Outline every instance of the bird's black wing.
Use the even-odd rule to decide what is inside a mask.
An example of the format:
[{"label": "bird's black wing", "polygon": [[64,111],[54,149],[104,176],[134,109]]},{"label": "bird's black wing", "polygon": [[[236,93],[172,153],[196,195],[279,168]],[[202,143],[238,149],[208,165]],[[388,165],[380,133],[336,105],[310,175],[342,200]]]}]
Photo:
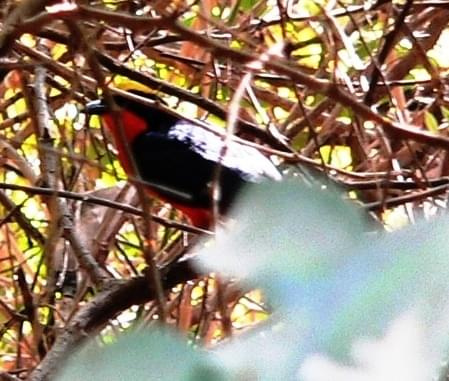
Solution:
[{"label": "bird's black wing", "polygon": [[137,137],[132,144],[132,150],[140,176],[153,189],[170,200],[184,203],[197,207],[210,207],[211,203],[210,188],[218,161],[222,164],[220,184],[222,193],[221,209],[226,209],[241,187],[248,182],[258,182],[264,178],[280,179],[280,174],[271,162],[257,150],[234,142],[230,144],[224,157],[220,159],[223,143],[222,139],[213,133],[184,121],[180,121],[165,132],[150,131]]}]

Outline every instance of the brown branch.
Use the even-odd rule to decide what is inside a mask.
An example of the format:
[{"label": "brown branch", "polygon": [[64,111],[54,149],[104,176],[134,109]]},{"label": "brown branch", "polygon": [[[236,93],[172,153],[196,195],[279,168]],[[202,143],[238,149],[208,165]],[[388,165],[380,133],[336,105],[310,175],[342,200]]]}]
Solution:
[{"label": "brown branch", "polygon": [[[34,370],[29,377],[27,381],[42,381],[51,380],[57,370],[61,369],[64,363],[77,347],[88,338],[90,334],[97,332],[111,319],[121,312],[134,305],[139,305],[155,299],[156,295],[155,291],[149,283],[146,277],[141,277],[114,284],[104,290],[85,306],[81,308],[64,330],[57,338],[52,348],[44,359]],[[199,272],[193,268],[192,260],[177,263],[169,267],[163,278],[163,289],[167,291],[176,285],[201,276]]]},{"label": "brown branch", "polygon": [[125,133],[125,127],[119,113],[117,105],[107,85],[106,80],[94,51],[85,38],[82,30],[73,23],[72,26],[83,41],[84,48],[86,49],[86,57],[89,65],[111,111],[112,116],[116,121],[120,138],[125,143],[122,143],[124,153],[131,164],[132,171],[137,174],[137,182],[134,184],[136,188],[137,194],[144,212],[142,218],[144,225],[145,237],[146,241],[143,246],[143,256],[150,271],[146,273],[148,281],[153,287],[156,293],[156,300],[160,321],[165,322],[167,318],[166,302],[162,286],[160,274],[156,264],[154,251],[150,243],[154,239],[151,235],[151,230],[152,223],[149,206],[149,199],[145,190],[145,186],[141,180],[135,159],[131,152],[131,148],[127,141]]},{"label": "brown branch", "polygon": [[[0,181],[0,189],[5,189],[23,191],[32,194],[48,196],[56,196],[92,204],[100,205],[123,211],[133,215],[142,216],[143,211],[130,205],[128,205],[104,198],[92,196],[87,193],[82,194],[74,192],[41,187],[20,185],[16,184],[2,183]],[[196,234],[212,234],[210,231],[198,228],[193,226],[175,222],[152,214],[152,219],[156,222],[168,227],[174,228]]]},{"label": "brown branch", "polygon": [[[368,8],[366,2],[362,5],[350,5],[343,8],[335,9],[327,13],[331,16],[335,18],[344,17],[350,14],[356,14],[361,13],[366,14],[372,11],[378,10],[381,7],[386,3],[390,3],[390,0],[380,0],[373,3]],[[295,16],[289,15],[289,22],[301,22],[320,21],[326,18],[323,14],[316,14],[318,15],[304,16]],[[254,20],[250,25],[251,28],[255,28],[260,29],[279,24],[282,20],[279,18],[274,18],[266,21],[264,20]]]},{"label": "brown branch", "polygon": [[397,35],[399,34],[407,16],[413,4],[413,0],[406,0],[405,4],[404,4],[398,17],[395,22],[394,27],[387,35],[385,39],[384,43],[379,53],[371,78],[368,91],[365,95],[364,99],[364,103],[368,105],[372,104],[374,90],[376,85],[378,81],[381,76],[380,68],[384,63],[387,57],[394,45],[397,39]]},{"label": "brown branch", "polygon": [[[99,62],[114,73],[122,75],[148,86],[153,89],[161,91],[197,105],[222,119],[226,119],[227,115],[227,111],[217,104],[200,96],[170,84],[166,82],[133,70],[118,62],[109,56],[94,49],[96,55]],[[84,75],[79,75],[72,69],[54,60],[49,56],[43,53],[17,42],[16,42],[13,47],[22,53],[42,62],[43,65],[69,81],[74,79],[77,74],[80,78],[85,86],[92,90],[96,88],[97,82],[91,77]],[[280,150],[283,146],[279,144],[277,140],[270,136],[266,131],[251,123],[239,118],[239,122],[238,127],[240,132],[250,135]],[[120,94],[127,93],[116,89],[111,89],[111,92]]]},{"label": "brown branch", "polygon": [[21,381],[21,379],[10,374],[6,372],[0,372],[0,381]]},{"label": "brown branch", "polygon": [[[199,95],[175,86],[165,81],[144,74],[136,70],[134,70],[115,60],[109,56],[96,50],[96,55],[99,62],[113,73],[120,74],[145,85],[151,88],[179,98],[192,103],[225,120],[227,117],[227,110],[223,107]],[[264,130],[257,126],[249,122],[239,118],[238,130],[241,132],[262,140],[264,142],[280,148],[278,142]]]},{"label": "brown branch", "polygon": [[42,334],[42,327],[39,321],[38,316],[38,312],[36,303],[35,303],[32,291],[26,280],[25,274],[20,266],[16,272],[17,280],[18,285],[22,295],[23,306],[23,313],[32,326],[34,351],[43,357],[43,353],[40,349],[40,342]]},{"label": "brown branch", "polygon": [[385,200],[378,201],[366,204],[363,207],[368,210],[376,210],[390,208],[397,206],[402,205],[409,202],[419,202],[423,201],[428,198],[435,197],[442,194],[447,192],[449,188],[449,184],[444,184],[428,190],[396,197]]},{"label": "brown branch", "polygon": [[[320,80],[307,76],[296,70],[280,63],[269,61],[266,65],[267,67],[289,76],[313,90],[323,93],[350,108],[361,116],[368,120],[372,120],[382,125],[391,138],[395,138],[408,139],[427,144],[449,149],[449,139],[445,137],[432,134],[418,129],[414,126],[407,126],[396,123],[374,112],[367,106],[361,103],[351,95],[336,85],[326,81]],[[218,55],[228,56],[228,54],[242,63],[247,63],[255,59],[251,54],[231,49],[221,45],[195,32],[177,24],[176,31],[179,27],[183,31],[187,33],[186,38],[194,36],[198,42],[206,46],[212,46]],[[152,79],[148,80],[149,78],[137,72],[132,73],[131,69],[123,67],[119,70],[127,76],[151,87],[154,83]],[[106,66],[112,67],[113,61],[104,55],[99,57],[99,61]],[[223,117],[219,110],[210,111],[219,116]],[[191,93],[188,100],[197,103]],[[164,90],[172,92],[168,87],[164,87]],[[252,127],[250,133],[254,134],[255,130]],[[205,101],[201,101],[203,107]],[[116,65],[114,69],[119,69]],[[275,146],[279,146],[278,141]]]},{"label": "brown branch", "polygon": [[125,14],[120,14],[91,7],[79,5],[70,10],[63,10],[55,12],[45,12],[37,13],[43,10],[48,0],[29,0],[24,2],[11,15],[8,19],[5,27],[0,35],[0,55],[5,54],[12,44],[12,41],[25,33],[31,33],[35,34],[45,26],[57,20],[97,20],[120,25],[124,23],[134,30],[145,30],[164,27],[169,20],[166,18],[155,17],[155,18],[130,16]]},{"label": "brown branch", "polygon": [[383,189],[393,189],[404,190],[421,189],[427,187],[433,187],[431,188],[447,185],[449,184],[449,177],[443,177],[436,179],[430,179],[424,183],[420,183],[415,181],[405,181],[382,179],[378,180],[356,181],[350,181],[346,182],[341,180],[336,180],[337,183],[349,189],[358,190]]},{"label": "brown branch", "polygon": [[[334,84],[324,80],[314,78],[303,73],[297,68],[290,66],[288,62],[280,60],[272,60],[265,65],[269,69],[281,74],[286,75],[292,79],[314,91],[327,95],[351,109],[360,116],[367,120],[371,120],[381,125],[392,138],[408,139],[427,144],[431,144],[442,148],[449,149],[449,139],[431,134],[425,131],[419,130],[412,126],[408,126],[400,125],[374,112],[367,106],[361,103],[350,94],[342,90]],[[212,40],[208,37],[185,27],[173,19],[169,18],[164,18],[157,21],[159,26],[164,26],[179,34],[184,38],[193,42],[210,50],[217,56],[231,59],[242,64],[248,63],[257,59],[257,56],[250,53],[230,48]],[[150,24],[154,21],[152,18],[144,17],[131,16],[118,12],[113,12],[103,11],[86,7],[79,7],[85,13],[99,18],[104,21],[113,21],[118,23],[131,29],[138,29],[144,24],[146,19]]]},{"label": "brown branch", "polygon": [[[432,48],[438,40],[443,30],[446,28],[449,21],[449,10],[434,12],[435,13],[429,23],[427,28],[423,29],[423,31],[426,37],[419,39],[421,50],[427,51]],[[410,71],[413,68],[420,62],[419,59],[421,52],[417,49],[411,49],[409,53],[395,64],[393,64],[388,69],[387,76],[389,80],[398,80],[404,78]],[[376,91],[376,99],[380,98],[384,93],[381,91]],[[413,31],[419,28],[409,28]]]},{"label": "brown branch", "polygon": [[[336,85],[330,82],[305,75],[296,68],[291,66],[283,60],[276,61],[272,60],[267,62],[265,66],[269,69],[281,74],[286,75],[311,90],[324,94],[351,109],[357,114],[367,120],[373,121],[381,125],[392,138],[408,139],[442,148],[449,149],[449,139],[445,137],[436,135],[420,130],[413,126],[401,125],[372,111],[368,106],[360,102],[349,93],[341,89]],[[258,58],[250,53],[229,48],[185,27],[178,22],[174,22],[170,27],[170,29],[180,34],[185,38],[193,41],[200,45],[212,50],[216,56],[230,58],[242,64],[246,64]]]},{"label": "brown branch", "polygon": [[[0,194],[0,204],[5,208],[8,213],[2,220],[0,223],[0,226],[5,223],[9,222],[9,219],[12,218],[17,222],[21,229],[23,229],[26,234],[33,239],[40,245],[43,245],[45,241],[45,238],[39,230],[34,227],[26,217],[20,210],[20,206],[15,204],[3,191]],[[0,182],[0,187],[5,184]]]},{"label": "brown branch", "polygon": [[[43,179],[45,184],[52,188],[56,189],[59,187],[56,179],[57,167],[59,166],[58,157],[55,153],[49,131],[49,123],[50,119],[45,92],[45,72],[43,68],[36,68],[35,93],[35,104],[28,102],[28,106],[32,108],[30,111],[31,117],[36,127],[40,142],[39,150],[41,161]],[[62,199],[53,197],[53,200],[50,200],[49,209],[52,214],[53,219],[61,228],[65,236],[71,244],[75,254],[79,263],[87,273],[94,284],[100,287],[109,277],[107,272],[101,268],[95,259],[87,249],[82,241],[82,237],[74,227],[73,218],[67,204]]]},{"label": "brown branch", "polygon": [[5,55],[11,46],[14,39],[18,36],[16,32],[19,26],[28,18],[38,13],[44,9],[49,0],[24,0],[9,14],[3,24],[2,30],[0,34],[0,56]]}]

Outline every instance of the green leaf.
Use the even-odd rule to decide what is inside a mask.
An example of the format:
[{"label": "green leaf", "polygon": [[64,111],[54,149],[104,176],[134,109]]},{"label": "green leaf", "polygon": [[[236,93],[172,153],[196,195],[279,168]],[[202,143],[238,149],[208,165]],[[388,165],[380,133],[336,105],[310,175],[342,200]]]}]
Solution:
[{"label": "green leaf", "polygon": [[443,106],[440,107],[440,108],[443,116],[446,121],[449,121],[449,109],[447,107]]},{"label": "green leaf", "polygon": [[142,331],[129,333],[121,336],[116,343],[100,348],[96,342],[92,342],[82,349],[72,358],[55,379],[59,381],[77,381],[81,380],[88,381],[92,380],[105,381],[152,380],[183,381],[204,380],[219,381],[229,379],[224,377],[224,371],[205,353],[188,346],[186,341],[170,332],[163,330],[155,330],[149,331]]},{"label": "green leaf", "polygon": [[344,169],[348,169],[352,163],[351,147],[345,146],[332,146],[326,145],[321,147],[320,148],[320,152],[325,162],[334,166]]},{"label": "green leaf", "polygon": [[433,132],[437,132],[438,130],[439,125],[437,120],[433,114],[426,110],[424,113],[424,121],[425,125],[429,131]]}]

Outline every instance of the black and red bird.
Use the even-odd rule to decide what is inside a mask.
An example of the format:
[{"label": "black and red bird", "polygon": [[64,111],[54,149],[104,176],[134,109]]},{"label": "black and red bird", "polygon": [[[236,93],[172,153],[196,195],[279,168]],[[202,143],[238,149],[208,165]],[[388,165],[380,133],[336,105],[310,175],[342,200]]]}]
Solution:
[{"label": "black and red bird", "polygon": [[[212,219],[212,206],[211,187],[218,162],[222,165],[220,175],[220,194],[219,209],[220,213],[226,213],[239,191],[245,184],[260,182],[264,179],[281,180],[281,175],[272,162],[256,149],[234,141],[229,144],[226,153],[222,158],[223,138],[180,117],[161,109],[157,102],[150,105],[123,96],[115,95],[114,99],[119,108],[117,115],[121,118],[121,122],[117,123],[104,100],[97,100],[88,103],[86,107],[87,114],[100,114],[103,123],[113,136],[118,153],[119,160],[125,171],[130,177],[142,180],[148,193],[169,203],[184,213],[191,221],[193,225],[204,228],[209,227]],[[133,91],[134,95],[149,97],[145,93]],[[120,129],[120,123],[124,129],[122,134]],[[129,159],[127,151],[133,156]]]}]

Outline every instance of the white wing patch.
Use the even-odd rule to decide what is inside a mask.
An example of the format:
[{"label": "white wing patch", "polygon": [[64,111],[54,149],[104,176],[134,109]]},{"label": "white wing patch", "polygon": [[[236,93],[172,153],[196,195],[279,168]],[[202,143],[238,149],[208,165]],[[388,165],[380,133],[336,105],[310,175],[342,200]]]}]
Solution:
[{"label": "white wing patch", "polygon": [[277,181],[281,180],[281,175],[273,163],[256,149],[239,143],[233,142],[229,144],[225,155],[221,158],[222,149],[224,142],[219,136],[202,128],[193,125],[186,121],[181,121],[171,128],[168,134],[169,138],[181,141],[191,146],[193,150],[206,159],[217,163],[221,161],[222,165],[239,171],[244,179],[253,182],[258,182],[266,178]]}]

